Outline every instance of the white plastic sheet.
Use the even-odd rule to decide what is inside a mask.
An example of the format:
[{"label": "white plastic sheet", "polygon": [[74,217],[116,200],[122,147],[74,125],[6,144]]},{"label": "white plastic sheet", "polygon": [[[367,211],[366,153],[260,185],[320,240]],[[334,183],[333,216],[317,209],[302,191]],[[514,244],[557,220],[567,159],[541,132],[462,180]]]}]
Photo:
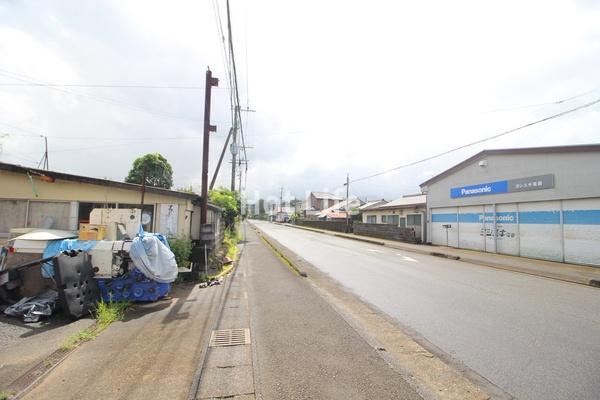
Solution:
[{"label": "white plastic sheet", "polygon": [[130,256],[135,266],[148,278],[161,283],[168,283],[173,282],[176,278],[178,273],[178,269],[174,254],[166,245],[161,242],[157,236],[151,235],[143,235],[135,238],[132,243],[130,251]]}]

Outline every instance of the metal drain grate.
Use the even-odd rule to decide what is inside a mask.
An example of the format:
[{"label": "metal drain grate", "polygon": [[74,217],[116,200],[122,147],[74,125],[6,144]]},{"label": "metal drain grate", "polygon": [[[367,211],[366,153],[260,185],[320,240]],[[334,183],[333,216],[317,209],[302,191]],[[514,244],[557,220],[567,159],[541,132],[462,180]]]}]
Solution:
[{"label": "metal drain grate", "polygon": [[211,338],[209,346],[212,347],[220,347],[229,346],[246,345],[250,344],[250,334],[249,329],[230,329],[226,330],[216,330],[212,332]]}]

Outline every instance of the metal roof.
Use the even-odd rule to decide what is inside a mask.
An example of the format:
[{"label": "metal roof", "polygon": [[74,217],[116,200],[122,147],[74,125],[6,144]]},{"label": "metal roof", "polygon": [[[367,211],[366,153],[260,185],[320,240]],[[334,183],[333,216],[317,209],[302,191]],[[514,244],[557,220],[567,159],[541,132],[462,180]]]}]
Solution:
[{"label": "metal roof", "polygon": [[413,196],[408,196],[397,199],[380,206],[370,208],[369,211],[376,210],[383,210],[399,208],[410,208],[425,205],[426,203],[426,195],[415,195]]},{"label": "metal roof", "polygon": [[600,152],[600,144],[584,144],[580,145],[553,146],[539,147],[516,148],[484,150],[446,170],[439,174],[420,184],[420,187],[426,186],[438,181],[452,174],[478,160],[487,156],[494,155],[506,155],[529,154],[540,154],[563,153],[588,152]]},{"label": "metal roof", "polygon": [[311,193],[315,198],[320,199],[327,199],[338,200],[342,200],[342,198],[330,193],[324,192],[311,192]]},{"label": "metal roof", "polygon": [[359,208],[360,211],[364,211],[380,206],[384,205],[388,203],[385,199],[379,199],[381,200],[377,200],[368,202],[361,206]]},{"label": "metal roof", "polygon": [[[18,165],[0,162],[0,171],[6,171],[37,176],[43,176],[50,177],[56,180],[61,180],[111,187],[140,192],[142,186],[138,184],[127,183],[97,178],[82,176],[71,174],[26,167]],[[182,192],[150,186],[145,187],[146,192],[159,194],[167,196],[187,199],[199,204],[200,196],[193,193]],[[209,203],[209,207],[219,210],[217,206]]]}]

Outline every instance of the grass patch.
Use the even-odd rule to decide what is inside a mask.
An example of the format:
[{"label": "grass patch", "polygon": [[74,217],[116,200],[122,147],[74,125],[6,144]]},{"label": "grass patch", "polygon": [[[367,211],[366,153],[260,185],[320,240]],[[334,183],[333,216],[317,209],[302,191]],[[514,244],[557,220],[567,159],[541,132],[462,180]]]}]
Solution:
[{"label": "grass patch", "polygon": [[124,318],[125,310],[130,306],[130,302],[111,302],[105,303],[104,301],[100,301],[97,306],[96,313],[96,318],[99,329],[103,330],[107,327],[113,322],[122,320]]},{"label": "grass patch", "polygon": [[122,320],[126,309],[130,306],[130,302],[108,302],[100,301],[97,306],[95,315],[96,319],[96,323],[92,326],[84,330],[70,336],[61,344],[60,349],[66,351],[73,349],[81,343],[92,340],[96,337],[113,322]]},{"label": "grass patch", "polygon": [[0,400],[8,400],[12,395],[13,397],[13,393],[7,391],[1,390],[0,393]]},{"label": "grass patch", "polygon": [[226,229],[224,236],[223,243],[226,249],[226,256],[232,260],[236,260],[238,254],[238,250],[237,245],[242,239],[241,233],[239,231],[237,225]]},{"label": "grass patch", "polygon": [[70,350],[74,348],[81,343],[91,340],[95,338],[97,334],[95,330],[96,327],[94,326],[79,332],[70,336],[61,344],[60,349],[64,351]]}]

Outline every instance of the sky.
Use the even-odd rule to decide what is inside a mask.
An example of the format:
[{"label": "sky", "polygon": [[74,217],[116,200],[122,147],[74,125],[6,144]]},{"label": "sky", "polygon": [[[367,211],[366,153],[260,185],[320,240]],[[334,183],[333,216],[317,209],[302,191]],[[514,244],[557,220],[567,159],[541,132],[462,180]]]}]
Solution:
[{"label": "sky", "polygon": [[[350,174],[350,193],[364,199],[393,199],[418,192],[422,182],[482,150],[498,148],[600,143],[600,104],[432,160],[369,179],[361,178],[458,147],[596,100],[600,95],[600,2],[592,1],[368,1],[303,1],[231,0],[232,29],[241,105],[255,111],[242,113],[249,170],[242,181],[248,200],[278,198],[282,187],[286,197],[304,198],[309,191],[329,191],[344,195],[346,175]],[[0,161],[35,167],[45,151],[42,135],[48,137],[50,170],[123,181],[136,157],[160,151],[173,166],[175,188],[191,187],[200,191],[205,71],[209,67],[220,82],[213,91],[211,121],[218,129],[211,136],[210,177],[231,125],[230,91],[219,23],[226,28],[225,0],[88,0],[0,0]],[[121,87],[31,86],[31,82],[62,85],[155,86],[182,86],[186,88],[127,88]],[[216,185],[229,187],[231,172],[230,156],[228,152]]]}]

